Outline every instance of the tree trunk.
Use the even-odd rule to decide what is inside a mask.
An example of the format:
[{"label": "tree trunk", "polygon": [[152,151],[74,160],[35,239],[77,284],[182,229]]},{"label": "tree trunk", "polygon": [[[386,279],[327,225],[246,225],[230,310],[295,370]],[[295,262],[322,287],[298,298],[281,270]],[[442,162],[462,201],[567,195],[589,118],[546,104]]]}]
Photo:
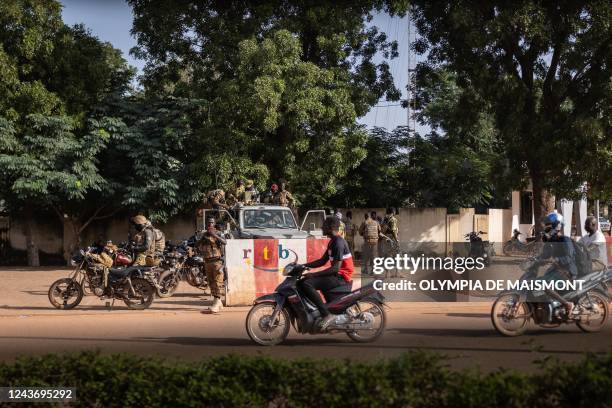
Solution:
[{"label": "tree trunk", "polygon": [[26,204],[24,211],[24,216],[25,220],[24,227],[24,234],[26,238],[26,250],[27,262],[28,266],[35,267],[40,266],[39,255],[38,247],[36,246],[33,235],[34,221],[33,217],[34,212],[30,204]]},{"label": "tree trunk", "polygon": [[70,260],[73,255],[80,247],[81,243],[81,239],[80,235],[83,229],[82,224],[78,218],[74,217],[71,217],[63,219],[64,238],[63,240],[64,258],[69,266]]},{"label": "tree trunk", "polygon": [[543,176],[537,171],[532,170],[530,173],[532,185],[534,218],[535,230],[536,237],[539,237],[539,233],[543,231],[542,218],[554,210],[554,204],[555,198],[548,190],[543,187]]}]

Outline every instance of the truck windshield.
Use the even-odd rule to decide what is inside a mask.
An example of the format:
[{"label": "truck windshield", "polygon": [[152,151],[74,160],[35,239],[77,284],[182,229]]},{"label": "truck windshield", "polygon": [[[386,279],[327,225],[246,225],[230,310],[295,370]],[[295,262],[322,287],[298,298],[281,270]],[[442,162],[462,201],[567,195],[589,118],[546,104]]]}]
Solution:
[{"label": "truck windshield", "polygon": [[297,229],[294,218],[290,210],[288,209],[278,208],[280,209],[250,209],[244,211],[244,228],[280,228],[287,229],[285,228]]}]

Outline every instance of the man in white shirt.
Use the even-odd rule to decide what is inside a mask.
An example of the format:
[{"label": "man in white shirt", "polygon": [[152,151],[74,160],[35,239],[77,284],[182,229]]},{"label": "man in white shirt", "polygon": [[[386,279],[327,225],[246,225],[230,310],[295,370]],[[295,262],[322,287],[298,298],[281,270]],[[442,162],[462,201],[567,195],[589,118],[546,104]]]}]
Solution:
[{"label": "man in white shirt", "polygon": [[603,234],[598,227],[598,223],[597,218],[593,216],[586,217],[585,226],[585,230],[589,234],[581,238],[581,241],[590,252],[592,260],[600,261],[593,264],[593,270],[599,270],[608,265],[608,262],[606,248],[606,240]]}]

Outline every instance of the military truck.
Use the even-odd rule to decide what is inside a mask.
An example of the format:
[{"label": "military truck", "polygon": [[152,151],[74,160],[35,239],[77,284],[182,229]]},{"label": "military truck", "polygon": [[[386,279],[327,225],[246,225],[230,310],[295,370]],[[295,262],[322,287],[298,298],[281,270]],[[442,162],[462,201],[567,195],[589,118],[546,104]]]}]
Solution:
[{"label": "military truck", "polygon": [[250,206],[241,206],[228,210],[217,210],[207,209],[198,211],[197,226],[198,231],[204,229],[206,220],[210,217],[215,218],[218,227],[229,239],[255,239],[266,238],[273,239],[304,238],[323,237],[321,227],[326,215],[324,210],[310,210],[304,216],[299,226],[293,211],[289,207],[269,205],[252,205]]}]

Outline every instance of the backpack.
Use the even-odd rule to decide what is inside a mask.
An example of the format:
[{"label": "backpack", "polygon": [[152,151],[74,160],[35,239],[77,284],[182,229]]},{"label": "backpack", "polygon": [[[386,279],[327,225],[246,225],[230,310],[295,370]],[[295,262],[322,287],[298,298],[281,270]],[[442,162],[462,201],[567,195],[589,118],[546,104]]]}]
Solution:
[{"label": "backpack", "polygon": [[164,233],[160,230],[154,227],[153,226],[154,238],[154,247],[156,252],[163,252],[165,248],[165,237]]},{"label": "backpack", "polygon": [[592,261],[591,256],[588,250],[585,245],[581,242],[572,241],[575,254],[575,261],[578,273],[578,276],[584,276],[590,274],[592,271]]}]

